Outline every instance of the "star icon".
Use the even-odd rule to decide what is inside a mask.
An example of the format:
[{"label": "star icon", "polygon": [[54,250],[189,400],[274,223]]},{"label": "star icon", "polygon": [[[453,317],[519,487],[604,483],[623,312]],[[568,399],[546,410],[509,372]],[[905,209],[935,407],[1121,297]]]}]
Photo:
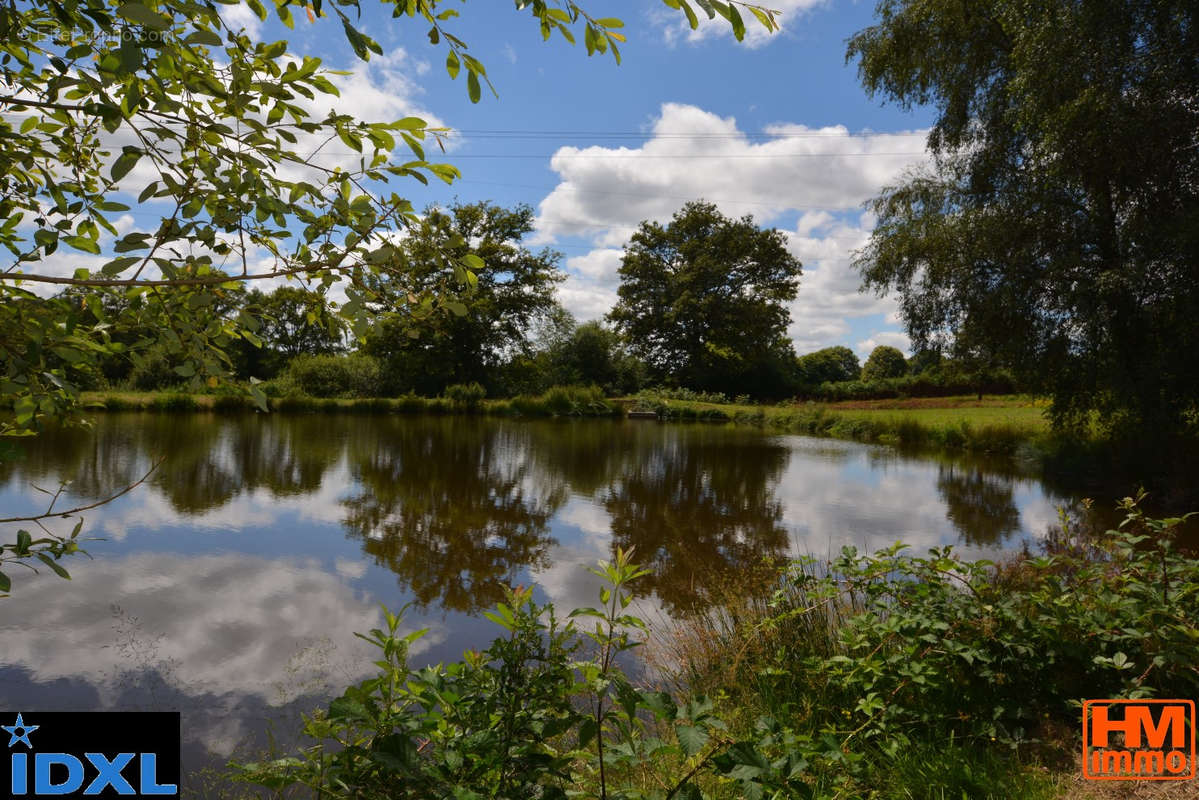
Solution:
[{"label": "star icon", "polygon": [[[30,748],[32,747],[29,737],[30,733],[41,727],[37,725],[25,725],[22,718],[22,714],[18,713],[15,724],[11,726],[0,726],[1,728],[9,733],[11,737],[8,746],[10,748],[20,741]],[[20,735],[16,732],[20,730]]]}]

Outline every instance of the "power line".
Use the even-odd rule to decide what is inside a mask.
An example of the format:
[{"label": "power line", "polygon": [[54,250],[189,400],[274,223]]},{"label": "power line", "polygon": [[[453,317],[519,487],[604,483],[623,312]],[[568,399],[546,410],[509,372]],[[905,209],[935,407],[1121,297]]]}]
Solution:
[{"label": "power line", "polygon": [[[627,153],[614,153],[599,155],[561,155],[557,153],[541,154],[505,154],[499,153],[477,154],[454,154],[445,156],[450,162],[462,159],[525,159],[598,160],[607,159],[630,160],[679,159],[761,159],[871,157],[918,157],[926,155],[926,151],[890,152],[830,152],[808,153],[756,154],[726,154],[714,153],[692,154],[656,154],[636,153],[631,151]],[[321,156],[354,156],[369,158],[370,154],[351,151],[337,151],[323,150],[309,156],[306,160],[310,161]]]},{"label": "power line", "polygon": [[[840,211],[862,210],[860,205],[840,206],[795,204],[783,199],[770,202],[762,200],[749,200],[725,198],[716,198],[701,194],[702,199],[719,203],[760,206],[766,208],[774,208],[781,207],[786,209]],[[652,199],[673,200],[689,202],[700,198],[693,196],[689,197],[641,192],[624,192],[573,188],[571,190],[577,194]],[[514,183],[465,178],[455,180],[455,184],[466,183],[554,191],[564,184],[551,186],[546,185]]]},{"label": "power line", "polygon": [[927,138],[927,132],[918,131],[889,133],[885,132],[864,132],[786,131],[708,132],[606,131],[463,129],[454,128],[440,135],[452,137],[458,135],[474,138],[519,139],[570,138],[637,139],[643,140],[662,139],[694,139],[739,140],[750,138],[783,139],[825,138],[860,139],[913,137]]}]

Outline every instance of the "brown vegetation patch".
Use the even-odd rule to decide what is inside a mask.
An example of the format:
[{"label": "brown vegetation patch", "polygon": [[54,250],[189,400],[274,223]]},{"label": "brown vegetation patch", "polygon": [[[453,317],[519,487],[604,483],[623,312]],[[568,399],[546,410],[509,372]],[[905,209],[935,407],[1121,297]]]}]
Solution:
[{"label": "brown vegetation patch", "polygon": [[1076,759],[1073,777],[1065,780],[1061,800],[1195,800],[1199,795],[1199,779],[1181,781],[1167,780],[1104,781],[1088,780],[1082,777],[1081,753]]}]

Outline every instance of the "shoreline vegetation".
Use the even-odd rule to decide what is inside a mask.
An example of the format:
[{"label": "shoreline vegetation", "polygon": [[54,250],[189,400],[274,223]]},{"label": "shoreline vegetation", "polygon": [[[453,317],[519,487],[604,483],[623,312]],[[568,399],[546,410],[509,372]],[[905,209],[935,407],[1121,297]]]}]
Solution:
[{"label": "shoreline vegetation", "polygon": [[[1045,445],[1055,438],[1044,415],[1046,401],[1026,395],[897,399],[893,400],[756,404],[746,401],[709,400],[703,393],[651,389],[632,396],[608,398],[597,387],[554,387],[541,394],[489,400],[468,387],[451,387],[444,396],[431,398],[409,395],[391,398],[322,398],[300,395],[266,398],[271,413],[470,414],[515,417],[636,417],[650,414],[659,421],[721,423],[753,426],[782,433],[794,433],[871,443],[933,447],[998,455],[1016,455],[1023,445]],[[83,393],[83,404],[89,411],[193,412],[238,412],[256,410],[252,397],[240,394],[194,394],[182,392],[101,391]]]},{"label": "shoreline vegetation", "polygon": [[[385,613],[387,625],[364,636],[384,654],[376,675],[352,687],[304,722],[305,748],[232,764],[234,779],[281,794],[299,789],[330,798],[527,797],[860,800],[1050,800],[1115,796],[1078,784],[1079,699],[1101,697],[1192,697],[1198,689],[1199,627],[1180,610],[1199,600],[1199,560],[1175,547],[1184,518],[1154,519],[1142,513],[1140,494],[1119,503],[1125,519],[1114,531],[1092,527],[1063,513],[1036,552],[1018,552],[999,562],[965,560],[949,547],[911,554],[900,544],[869,555],[850,547],[828,560],[802,558],[777,565],[777,579],[765,592],[746,596],[731,585],[725,600],[663,632],[639,616],[628,587],[647,573],[626,550],[591,571],[603,580],[598,607],[565,611],[537,603],[531,589],[516,589],[487,616],[500,637],[460,661],[412,670],[406,661],[409,646],[428,631],[401,634],[401,614]],[[650,677],[627,671],[619,654],[648,646]]]},{"label": "shoreline vegetation", "polygon": [[[276,396],[268,382],[265,401],[271,413],[306,413],[427,415],[471,415],[530,419],[575,418],[638,419],[645,422],[709,423],[752,427],[768,433],[811,436],[890,446],[912,455],[984,458],[996,469],[1049,481],[1062,490],[1088,496],[1117,497],[1133,485],[1152,490],[1155,510],[1164,512],[1193,507],[1199,500],[1199,488],[1185,478],[1199,468],[1199,447],[1195,433],[1168,443],[1105,437],[1097,424],[1084,431],[1055,430],[1047,414],[1049,400],[1026,394],[919,397],[825,402],[801,399],[770,404],[685,389],[649,389],[630,396],[609,397],[597,386],[554,386],[541,394],[489,399],[479,384],[452,385],[439,397],[317,397],[294,393]],[[245,392],[201,393],[113,391],[83,393],[83,407],[96,411],[245,413],[257,411],[253,398]]]}]

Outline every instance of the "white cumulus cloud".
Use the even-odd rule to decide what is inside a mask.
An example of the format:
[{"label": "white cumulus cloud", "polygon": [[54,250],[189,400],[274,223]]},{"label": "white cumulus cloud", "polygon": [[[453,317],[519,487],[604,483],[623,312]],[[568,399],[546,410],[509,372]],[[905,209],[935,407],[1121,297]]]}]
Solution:
[{"label": "white cumulus cloud", "polygon": [[569,237],[591,242],[595,249],[567,260],[568,279],[560,289],[560,300],[581,320],[603,316],[615,300],[622,249],[641,220],[665,222],[687,201],[701,199],[714,203],[725,216],[753,215],[757,223],[781,225],[787,235],[788,246],[805,266],[798,299],[791,306],[793,322],[789,330],[799,353],[842,342],[851,334],[850,319],[878,314],[894,319],[895,301],[859,292],[860,278],[851,265],[852,253],[865,244],[876,221],[861,206],[926,158],[925,131],[854,134],[843,126],[810,127],[797,123],[776,123],[758,134],[740,130],[735,117],[724,117],[692,105],[665,103],[639,147],[561,147],[550,161],[559,178],[557,186],[540,202],[535,242],[548,243]]}]

